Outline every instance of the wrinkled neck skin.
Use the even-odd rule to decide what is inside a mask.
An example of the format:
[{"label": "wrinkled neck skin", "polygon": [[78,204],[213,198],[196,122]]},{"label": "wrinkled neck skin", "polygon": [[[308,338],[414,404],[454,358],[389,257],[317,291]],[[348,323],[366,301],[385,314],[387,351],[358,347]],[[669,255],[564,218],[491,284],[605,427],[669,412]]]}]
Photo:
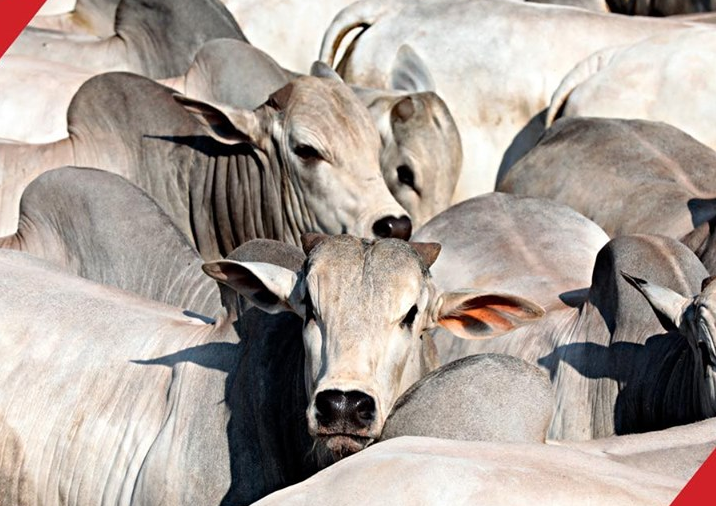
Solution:
[{"label": "wrinkled neck skin", "polygon": [[246,145],[241,145],[234,149],[227,149],[219,156],[211,158],[196,150],[190,176],[189,195],[190,227],[198,249],[205,259],[215,259],[225,255],[243,243],[253,239],[262,238],[273,239],[298,245],[302,231],[317,230],[317,224],[295,187],[296,181],[291,180],[274,157],[250,148]]}]

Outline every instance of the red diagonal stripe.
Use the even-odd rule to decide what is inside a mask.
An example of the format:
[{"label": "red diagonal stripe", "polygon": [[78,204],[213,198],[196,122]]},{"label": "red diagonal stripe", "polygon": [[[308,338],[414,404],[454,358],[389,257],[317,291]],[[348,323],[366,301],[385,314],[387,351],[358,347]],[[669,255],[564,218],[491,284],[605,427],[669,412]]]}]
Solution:
[{"label": "red diagonal stripe", "polygon": [[17,37],[22,30],[37,12],[43,4],[45,0],[0,0],[0,55],[4,54],[7,49]]},{"label": "red diagonal stripe", "polygon": [[672,503],[672,506],[713,506],[716,502],[714,487],[716,480],[716,450],[714,450],[703,465],[699,469]]}]

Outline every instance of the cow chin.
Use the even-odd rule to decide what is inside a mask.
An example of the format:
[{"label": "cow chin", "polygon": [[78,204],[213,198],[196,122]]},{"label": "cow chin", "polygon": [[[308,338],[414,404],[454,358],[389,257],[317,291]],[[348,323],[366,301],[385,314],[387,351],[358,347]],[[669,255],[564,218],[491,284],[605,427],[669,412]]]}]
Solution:
[{"label": "cow chin", "polygon": [[319,436],[320,441],[333,456],[335,462],[360,451],[366,447],[374,439],[364,437],[346,434],[337,434],[335,435]]}]

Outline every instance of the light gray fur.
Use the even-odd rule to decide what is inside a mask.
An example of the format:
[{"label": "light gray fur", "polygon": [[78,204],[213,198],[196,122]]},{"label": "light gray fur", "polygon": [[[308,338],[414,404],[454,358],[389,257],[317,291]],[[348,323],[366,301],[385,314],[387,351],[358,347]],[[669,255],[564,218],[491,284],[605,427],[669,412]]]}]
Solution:
[{"label": "light gray fur", "polygon": [[515,357],[495,354],[479,354],[451,362],[433,371],[416,383],[398,399],[385,424],[380,440],[385,440],[401,436],[420,436],[462,440],[520,442],[544,442],[554,410],[554,397],[549,379],[539,368]]}]

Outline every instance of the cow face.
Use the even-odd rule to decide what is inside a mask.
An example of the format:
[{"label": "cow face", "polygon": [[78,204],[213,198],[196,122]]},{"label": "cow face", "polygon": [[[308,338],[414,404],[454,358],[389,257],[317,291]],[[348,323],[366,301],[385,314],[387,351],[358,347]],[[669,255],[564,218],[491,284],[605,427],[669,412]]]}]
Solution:
[{"label": "cow face", "polygon": [[462,151],[459,133],[453,118],[443,101],[434,92],[404,93],[385,91],[380,97],[372,99],[368,106],[380,133],[383,148],[380,157],[381,167],[386,184],[396,199],[409,213],[415,227],[419,226],[449,206],[459,177],[462,163]]},{"label": "cow face", "polygon": [[439,253],[439,245],[432,243],[415,244],[389,238],[374,242],[345,235],[330,237],[311,234],[302,238],[308,257],[301,271],[295,273],[276,265],[225,260],[205,264],[204,269],[209,275],[230,286],[268,312],[291,310],[304,318],[303,338],[306,355],[305,366],[306,389],[309,400],[307,415],[309,431],[313,438],[339,458],[358,451],[380,435],[384,421],[398,396],[430,370],[437,366],[434,345],[426,331],[439,324],[464,337],[474,338],[492,332],[495,322],[502,328],[543,315],[542,309],[518,298],[493,294],[487,295],[470,292],[440,294],[431,280],[428,269]]},{"label": "cow face", "polygon": [[696,358],[698,366],[713,373],[716,366],[716,348],[714,339],[716,338],[716,285],[711,277],[703,282],[702,292],[689,299],[672,290],[626,274],[622,273],[625,279],[642,293],[667,329],[677,331],[686,338]]},{"label": "cow face", "polygon": [[348,233],[363,237],[395,237],[407,239],[412,232],[412,224],[406,212],[391,195],[381,175],[379,160],[380,138],[368,112],[355,95],[343,82],[335,79],[306,76],[298,78],[273,94],[267,103],[253,111],[246,111],[176,96],[179,101],[203,123],[210,135],[224,144],[249,143],[264,156],[268,164],[276,168],[274,177],[280,177],[281,201],[285,213],[290,213],[300,231],[321,231],[333,234]]}]

